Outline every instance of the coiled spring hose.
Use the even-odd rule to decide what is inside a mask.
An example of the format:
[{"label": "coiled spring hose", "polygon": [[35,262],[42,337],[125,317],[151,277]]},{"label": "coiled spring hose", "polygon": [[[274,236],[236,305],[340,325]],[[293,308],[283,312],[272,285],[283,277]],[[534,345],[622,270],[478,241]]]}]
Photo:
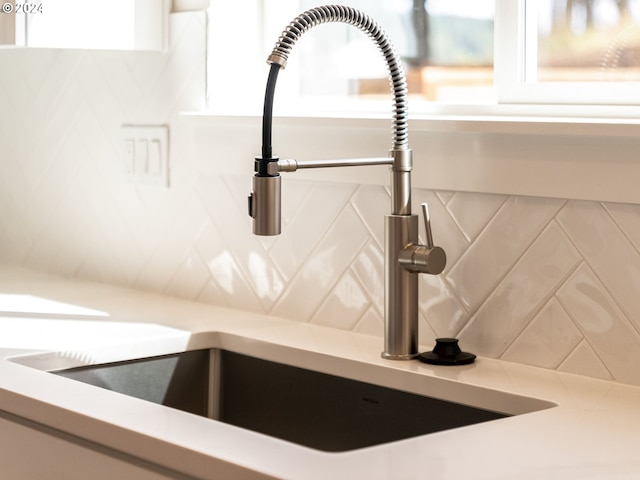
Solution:
[{"label": "coiled spring hose", "polygon": [[264,159],[270,159],[272,154],[271,149],[271,139],[273,99],[278,71],[286,66],[290,52],[297,40],[307,31],[313,27],[325,23],[339,22],[348,24],[358,28],[369,36],[376,44],[383,55],[388,67],[389,80],[393,99],[393,126],[392,150],[402,150],[408,148],[408,125],[407,90],[406,77],[400,60],[394,48],[383,29],[372,19],[362,12],[351,7],[338,5],[328,5],[311,9],[301,14],[292,21],[282,33],[268,59],[271,66],[266,88],[263,118],[263,139],[262,154]]}]

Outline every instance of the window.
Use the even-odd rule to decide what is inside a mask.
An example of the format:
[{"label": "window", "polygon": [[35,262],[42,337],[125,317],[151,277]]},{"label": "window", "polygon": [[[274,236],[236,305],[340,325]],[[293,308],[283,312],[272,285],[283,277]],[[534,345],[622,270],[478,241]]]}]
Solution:
[{"label": "window", "polygon": [[[422,101],[462,104],[475,103],[495,103],[493,83],[493,21],[495,0],[475,0],[471,2],[452,2],[448,0],[344,0],[339,3],[364,11],[384,28],[405,64],[411,102]],[[338,104],[342,110],[372,110],[387,109],[389,102],[389,87],[385,65],[374,43],[361,32],[351,26],[342,24],[323,24],[302,36],[293,51],[285,73],[279,76],[276,108],[288,101],[290,105],[305,102],[305,112],[332,109]],[[216,2],[210,9],[211,36],[210,51],[241,34],[244,42],[234,41],[233,58],[225,57],[225,61],[235,62],[233,71],[247,72],[238,80],[244,93],[257,100],[263,93],[264,84],[255,80],[255,75],[266,80],[265,60],[283,29],[298,14],[322,3],[315,0],[249,0],[242,2]],[[211,64],[210,97],[217,99],[210,103],[213,109],[225,102],[224,88],[215,74],[216,66]],[[241,18],[245,27],[240,33],[235,23],[224,19]],[[211,60],[216,64],[220,59],[214,54]],[[261,90],[254,90],[257,82]]]},{"label": "window", "polygon": [[[640,0],[475,0],[471,2],[454,2],[447,0],[343,0],[343,4],[365,11],[387,31],[406,67],[412,111],[433,111],[433,105],[492,106],[500,104],[640,105],[638,85],[640,78]],[[363,33],[348,25],[325,24],[302,36],[292,53],[286,72],[279,77],[276,111],[302,109],[305,113],[323,111],[388,111],[388,84],[385,67],[375,46]],[[246,0],[241,2],[214,2],[210,10],[211,35],[210,46],[210,106],[212,110],[238,111],[237,95],[229,95],[230,91],[240,92],[253,113],[258,113],[265,83],[256,79],[266,79],[265,60],[283,28],[299,13],[318,4],[317,0]],[[217,75],[222,57],[227,71],[236,72],[231,86],[227,75]],[[232,45],[224,55],[217,53],[221,45]]]},{"label": "window", "polygon": [[[352,0],[344,3],[365,12],[384,28],[405,65],[410,96],[420,100],[448,103],[491,103],[495,101],[493,86],[493,30],[494,0],[475,0],[471,2],[452,2],[448,0],[377,0]],[[379,96],[388,100],[389,89],[386,68],[374,43],[362,33],[348,25],[323,25],[317,27],[310,40],[303,37],[300,42],[300,93],[305,96],[338,94],[373,99]],[[313,0],[300,0],[300,7],[305,10],[318,4]],[[299,54],[294,50],[291,56]]]},{"label": "window", "polygon": [[640,105],[637,83],[640,79],[640,0],[499,0],[496,15],[496,70],[498,89],[498,98],[501,103],[519,103]]},{"label": "window", "polygon": [[170,0],[92,0],[90,8],[85,0],[39,0],[35,2],[4,2],[0,14],[0,43],[24,47],[49,48],[130,50],[162,50],[167,48],[167,26]]}]

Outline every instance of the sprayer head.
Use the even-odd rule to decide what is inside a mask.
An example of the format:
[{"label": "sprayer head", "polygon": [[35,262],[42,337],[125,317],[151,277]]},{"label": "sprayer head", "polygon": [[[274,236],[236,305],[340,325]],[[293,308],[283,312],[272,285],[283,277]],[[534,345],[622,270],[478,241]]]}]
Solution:
[{"label": "sprayer head", "polygon": [[253,220],[253,233],[257,235],[262,235],[266,236],[279,235],[281,232],[281,178],[279,174],[272,176],[264,176],[259,174],[255,174],[253,180],[253,191],[249,197],[249,213]]}]

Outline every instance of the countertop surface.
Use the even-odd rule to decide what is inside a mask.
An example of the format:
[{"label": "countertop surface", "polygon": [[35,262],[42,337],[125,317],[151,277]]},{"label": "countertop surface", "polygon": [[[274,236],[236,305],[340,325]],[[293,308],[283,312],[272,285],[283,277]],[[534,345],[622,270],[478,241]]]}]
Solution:
[{"label": "countertop surface", "polygon": [[[605,479],[640,478],[640,388],[485,358],[463,367],[437,367],[415,361],[399,362],[380,358],[380,338],[93,283],[72,281],[20,269],[0,269],[0,411],[10,418],[18,418],[79,439],[109,451],[120,452],[186,478],[385,479]],[[439,385],[452,399],[471,386],[479,403],[499,392],[551,402],[557,406],[535,412],[347,452],[330,453],[308,448],[56,376],[38,369],[40,363],[65,367],[108,362],[213,347],[262,352],[280,361],[360,379],[375,378],[395,388],[417,391],[424,385]]]}]

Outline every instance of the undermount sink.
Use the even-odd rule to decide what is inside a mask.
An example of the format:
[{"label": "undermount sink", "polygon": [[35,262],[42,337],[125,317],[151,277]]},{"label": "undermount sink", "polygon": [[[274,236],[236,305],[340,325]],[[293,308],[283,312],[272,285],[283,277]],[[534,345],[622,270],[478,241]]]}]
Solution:
[{"label": "undermount sink", "polygon": [[351,450],[498,419],[551,407],[552,403],[484,389],[473,394],[503,408],[483,408],[395,389],[276,362],[220,348],[211,348],[148,358],[59,370],[51,373],[124,394],[320,450],[335,452]]}]

